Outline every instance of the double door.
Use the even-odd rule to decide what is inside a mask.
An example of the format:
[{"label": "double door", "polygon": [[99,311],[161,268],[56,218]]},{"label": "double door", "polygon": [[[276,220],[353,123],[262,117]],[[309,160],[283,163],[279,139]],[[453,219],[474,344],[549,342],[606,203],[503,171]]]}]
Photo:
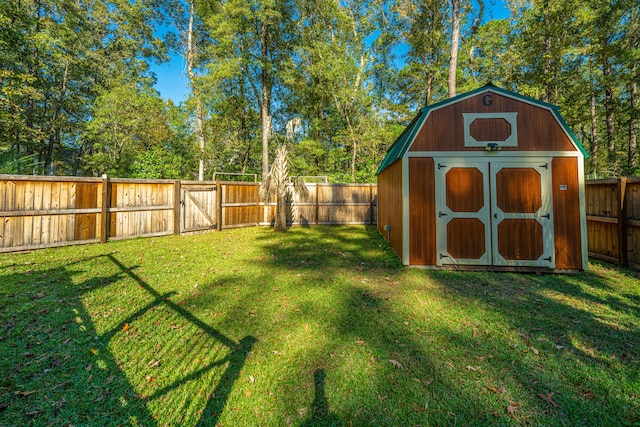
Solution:
[{"label": "double door", "polygon": [[545,158],[511,159],[499,159],[487,161],[459,158],[435,158],[436,197],[437,261],[439,266],[450,264],[512,266],[555,267],[554,255],[553,226],[551,191],[551,159]]}]

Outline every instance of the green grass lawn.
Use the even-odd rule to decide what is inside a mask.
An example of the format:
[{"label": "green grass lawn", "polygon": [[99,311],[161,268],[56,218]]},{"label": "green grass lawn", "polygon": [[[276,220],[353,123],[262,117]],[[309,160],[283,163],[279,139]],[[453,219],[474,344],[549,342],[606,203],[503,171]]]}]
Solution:
[{"label": "green grass lawn", "polygon": [[279,235],[266,228],[247,228],[195,236],[141,239],[0,256],[0,426],[97,425],[182,425],[269,426],[346,425],[428,426],[477,425],[640,425],[640,284],[638,273],[594,262],[587,273],[575,275],[547,275],[430,271],[403,268],[374,228],[356,227],[295,228]]}]

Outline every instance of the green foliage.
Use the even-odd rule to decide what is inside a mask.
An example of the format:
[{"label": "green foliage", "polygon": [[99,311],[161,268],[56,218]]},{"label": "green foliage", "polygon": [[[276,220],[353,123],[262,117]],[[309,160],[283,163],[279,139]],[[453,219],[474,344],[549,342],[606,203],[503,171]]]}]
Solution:
[{"label": "green foliage", "polygon": [[[77,175],[108,173],[120,176],[155,177],[194,177],[200,153],[195,136],[199,115],[204,119],[204,159],[207,175],[214,171],[260,173],[291,119],[300,118],[302,131],[291,144],[291,168],[302,175],[326,175],[337,181],[371,181],[385,150],[419,107],[445,99],[452,28],[450,2],[431,0],[356,1],[266,0],[211,2],[195,1],[190,80],[194,96],[180,107],[162,105],[153,92],[149,62],[166,60],[169,53],[185,53],[188,41],[190,0],[91,1],[49,0],[0,2],[0,146],[5,170]],[[590,154],[586,171],[597,176],[638,173],[640,166],[637,146],[639,107],[637,90],[640,55],[640,6],[637,1],[585,2],[574,0],[509,0],[510,19],[477,21],[485,2],[463,0],[457,78],[458,92],[474,89],[488,82],[560,106],[564,117]],[[163,40],[157,36],[170,30]]]}]

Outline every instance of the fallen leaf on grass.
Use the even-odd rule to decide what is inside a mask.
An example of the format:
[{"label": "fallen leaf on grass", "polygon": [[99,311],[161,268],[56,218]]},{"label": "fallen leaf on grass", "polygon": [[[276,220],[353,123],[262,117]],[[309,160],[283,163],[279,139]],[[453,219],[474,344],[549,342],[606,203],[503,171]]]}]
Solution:
[{"label": "fallen leaf on grass", "polygon": [[251,384],[255,383],[255,378],[253,376],[249,376],[249,380]]},{"label": "fallen leaf on grass", "polygon": [[549,405],[555,408],[556,407],[558,407],[558,404],[554,401],[552,397],[554,393],[548,393],[546,394],[540,393],[538,396],[544,400]]},{"label": "fallen leaf on grass", "polygon": [[532,347],[531,348],[531,349],[533,353],[533,354],[538,355],[539,353],[539,352],[536,348]]},{"label": "fallen leaf on grass", "polygon": [[476,371],[482,369],[479,367],[475,367],[468,365],[470,366],[466,366],[466,369],[472,371]]},{"label": "fallen leaf on grass", "polygon": [[497,388],[493,386],[489,385],[487,385],[486,388],[487,389],[497,394],[501,394],[506,392],[506,388],[503,386],[501,386]]},{"label": "fallen leaf on grass", "polygon": [[398,369],[403,369],[403,365],[399,362],[395,360],[391,359],[389,359],[389,362],[395,367],[400,368]]},{"label": "fallen leaf on grass", "polygon": [[151,383],[151,382],[155,381],[156,378],[152,376],[148,375],[145,377],[147,382]]},{"label": "fallen leaf on grass", "polygon": [[122,328],[122,332],[126,332],[129,328],[130,327],[129,323],[125,323],[125,324]]},{"label": "fallen leaf on grass", "polygon": [[158,360],[150,360],[152,361],[148,362],[148,366],[153,367],[158,367],[160,365],[160,361]]},{"label": "fallen leaf on grass", "polygon": [[413,409],[417,412],[424,413],[428,412],[428,403],[425,403],[425,407],[422,407],[416,404],[415,404]]},{"label": "fallen leaf on grass", "polygon": [[508,415],[514,415],[519,405],[517,402],[510,402],[508,406],[506,407],[506,411]]},{"label": "fallen leaf on grass", "polygon": [[19,396],[25,397],[37,392],[34,390],[31,391],[18,391],[14,392],[14,395]]},{"label": "fallen leaf on grass", "polygon": [[366,345],[365,344],[365,341],[361,340],[356,340],[356,343],[362,346]]}]

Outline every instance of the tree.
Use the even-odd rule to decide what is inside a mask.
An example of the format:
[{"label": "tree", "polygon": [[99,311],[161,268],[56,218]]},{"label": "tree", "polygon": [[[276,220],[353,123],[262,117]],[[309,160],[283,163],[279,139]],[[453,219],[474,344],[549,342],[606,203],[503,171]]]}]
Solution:
[{"label": "tree", "polygon": [[287,216],[286,201],[288,196],[294,193],[304,200],[308,197],[308,190],[305,185],[299,178],[295,180],[292,189],[288,184],[290,183],[289,174],[288,151],[285,143],[278,146],[273,164],[267,177],[263,180],[260,192],[261,198],[267,201],[276,199],[276,209],[274,225],[274,232],[286,231],[287,227]]},{"label": "tree", "polygon": [[97,98],[92,112],[93,119],[87,126],[86,144],[88,145],[85,160],[87,166],[95,177],[105,173],[111,175],[122,177],[127,177],[131,175],[134,162],[142,157],[142,152],[147,155],[155,149],[162,149],[170,138],[171,132],[168,123],[167,109],[162,100],[154,93],[148,89],[140,90],[130,85],[123,85],[110,90],[106,91]]},{"label": "tree", "polygon": [[273,129],[272,110],[274,89],[278,89],[283,71],[292,65],[292,44],[295,33],[292,18],[295,8],[292,0],[253,0],[248,3],[243,0],[232,0],[221,4],[218,10],[208,20],[209,30],[214,41],[210,49],[211,60],[209,67],[210,88],[242,80],[248,82],[252,97],[260,112],[262,155],[262,176],[266,178],[269,168],[269,140]]}]

